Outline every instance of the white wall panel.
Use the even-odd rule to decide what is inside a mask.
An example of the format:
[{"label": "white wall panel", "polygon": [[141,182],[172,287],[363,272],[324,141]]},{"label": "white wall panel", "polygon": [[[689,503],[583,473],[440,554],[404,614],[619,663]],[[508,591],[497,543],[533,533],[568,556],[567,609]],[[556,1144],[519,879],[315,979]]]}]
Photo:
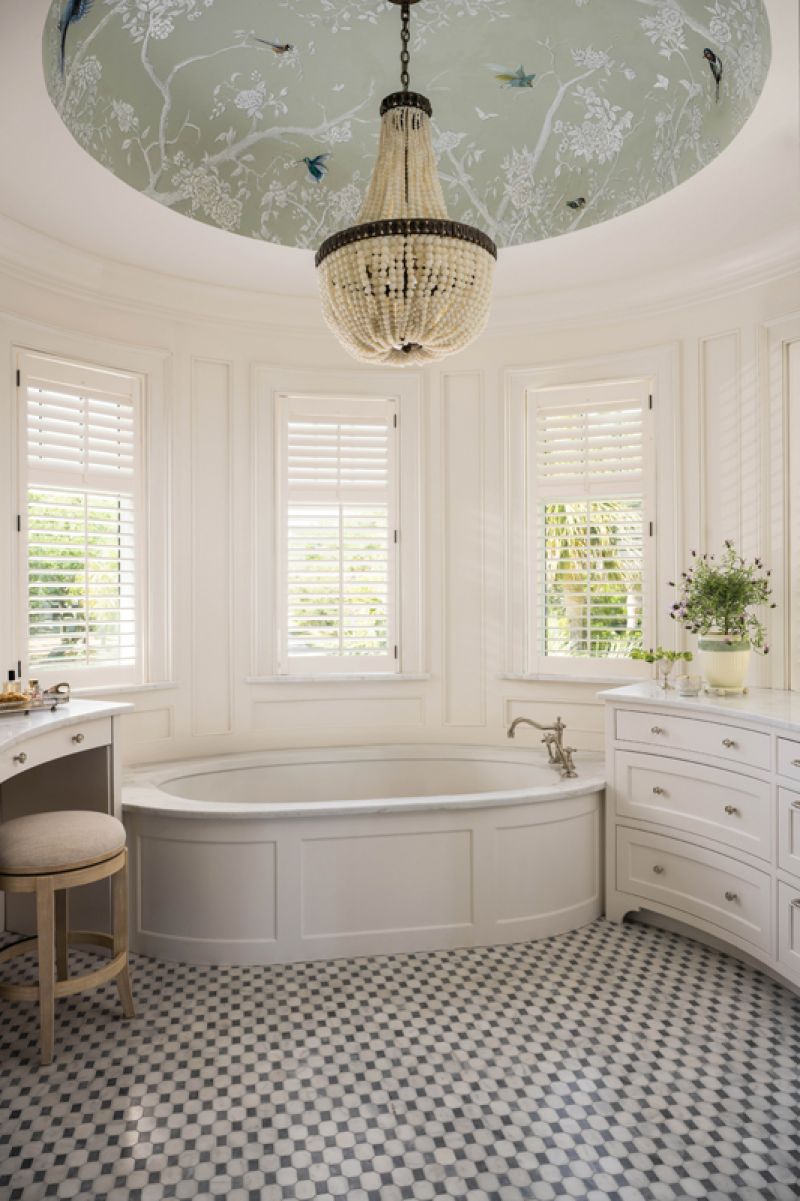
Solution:
[{"label": "white wall panel", "polygon": [[[406,728],[421,725],[423,720],[422,700],[418,697],[402,697],[387,695],[362,698],[351,696],[332,695],[329,699],[313,698],[281,698],[256,701],[254,723],[257,730],[277,734],[284,732],[305,732],[307,744],[313,745],[315,732],[320,730],[337,729],[371,730],[394,726]],[[352,690],[355,686],[344,684],[343,688]]]},{"label": "white wall panel", "polygon": [[232,421],[231,366],[225,362],[195,359],[191,369],[191,558],[192,716],[191,730],[194,738],[232,732],[232,629],[231,456]]},{"label": "white wall panel", "polygon": [[716,551],[728,537],[740,545],[742,521],[741,473],[742,441],[740,405],[741,385],[739,332],[733,331],[700,340],[700,361],[701,432],[703,449],[700,486],[700,497],[703,513],[703,550]]},{"label": "white wall panel", "polygon": [[171,707],[141,709],[121,716],[122,738],[126,743],[145,744],[168,741],[173,737],[173,711]]},{"label": "white wall panel", "polygon": [[478,372],[446,373],[443,378],[442,419],[443,556],[442,583],[444,657],[444,723],[456,726],[481,726],[485,724],[485,640],[483,390],[482,375]]}]

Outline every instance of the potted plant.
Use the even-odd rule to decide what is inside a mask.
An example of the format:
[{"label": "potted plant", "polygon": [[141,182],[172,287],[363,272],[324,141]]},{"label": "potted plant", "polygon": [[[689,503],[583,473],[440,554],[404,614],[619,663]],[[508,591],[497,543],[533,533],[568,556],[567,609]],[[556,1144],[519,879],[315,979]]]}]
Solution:
[{"label": "potted plant", "polygon": [[707,685],[712,689],[728,692],[741,692],[744,688],[752,648],[767,655],[766,631],[757,611],[767,604],[776,607],[771,601],[770,573],[758,557],[749,563],[738,553],[731,541],[726,541],[724,550],[718,561],[714,555],[692,553],[693,562],[688,571],[682,572],[680,583],[670,582],[678,591],[677,600],[672,606],[671,617],[697,636],[700,662]]},{"label": "potted plant", "polygon": [[660,682],[661,687],[666,690],[670,688],[669,678],[676,664],[681,661],[691,662],[694,656],[688,651],[674,651],[659,646],[648,650],[636,649],[630,653],[630,658],[656,665],[656,677]]}]

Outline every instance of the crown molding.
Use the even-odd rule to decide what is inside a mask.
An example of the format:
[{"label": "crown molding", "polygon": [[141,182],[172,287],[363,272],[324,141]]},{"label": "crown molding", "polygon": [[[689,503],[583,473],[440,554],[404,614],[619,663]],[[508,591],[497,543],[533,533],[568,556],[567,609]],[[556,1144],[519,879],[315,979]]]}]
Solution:
[{"label": "crown molding", "polygon": [[[306,340],[313,338],[334,346],[335,340],[323,322],[318,298],[241,290],[190,280],[104,259],[65,244],[0,214],[0,272],[6,279],[86,304],[178,323],[204,325]],[[712,302],[800,273],[800,230],[796,227],[778,231],[756,245],[739,250],[730,258],[699,262],[656,279],[620,278],[584,289],[569,288],[556,293],[543,291],[495,296],[485,338],[615,324],[626,320],[656,317],[688,307]]]}]

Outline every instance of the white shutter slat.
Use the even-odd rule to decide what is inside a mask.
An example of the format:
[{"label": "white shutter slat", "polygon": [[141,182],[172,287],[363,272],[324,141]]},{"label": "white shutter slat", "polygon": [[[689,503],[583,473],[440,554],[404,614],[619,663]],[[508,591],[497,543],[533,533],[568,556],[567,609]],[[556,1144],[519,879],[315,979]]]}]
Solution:
[{"label": "white shutter slat", "polygon": [[533,551],[538,583],[536,613],[538,652],[543,658],[592,658],[627,657],[642,639],[646,563],[644,517],[647,397],[643,386],[612,396],[608,385],[590,385],[582,392],[570,388],[567,394],[556,389],[533,394],[532,428],[533,501],[535,526]]},{"label": "white shutter slat", "polygon": [[308,662],[310,670],[333,671],[342,660],[367,664],[367,670],[389,670],[394,653],[390,644],[394,618],[393,524],[394,456],[393,405],[389,402],[324,402],[288,397],[285,403],[283,431],[285,501],[283,538],[286,569],[285,612],[285,644],[287,660]]}]

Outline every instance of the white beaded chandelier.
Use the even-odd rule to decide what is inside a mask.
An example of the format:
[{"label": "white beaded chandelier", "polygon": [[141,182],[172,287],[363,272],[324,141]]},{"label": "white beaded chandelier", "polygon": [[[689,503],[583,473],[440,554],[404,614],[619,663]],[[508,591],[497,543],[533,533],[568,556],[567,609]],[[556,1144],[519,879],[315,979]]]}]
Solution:
[{"label": "white beaded chandelier", "polygon": [[391,0],[402,7],[401,90],[386,97],[379,108],[382,120],[377,161],[357,224],[326,238],[316,254],[324,318],[345,348],[360,361],[401,366],[440,359],[467,346],[483,329],[488,318],[493,270],[498,251],[493,241],[477,228],[449,220],[435,162],[430,131],[431,104],[427,98],[409,90],[409,39],[410,5],[418,0]]}]

